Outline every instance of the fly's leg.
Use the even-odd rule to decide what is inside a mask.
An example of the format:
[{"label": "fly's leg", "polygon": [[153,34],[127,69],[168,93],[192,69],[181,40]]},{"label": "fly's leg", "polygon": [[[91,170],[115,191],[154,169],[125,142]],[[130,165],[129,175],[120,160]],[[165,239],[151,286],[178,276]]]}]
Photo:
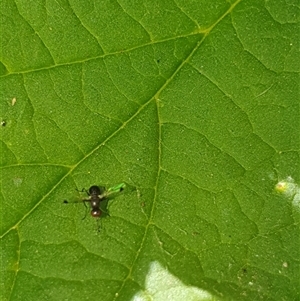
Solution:
[{"label": "fly's leg", "polygon": [[109,211],[103,210],[101,207],[101,211],[108,215],[110,217],[109,213],[107,212]]},{"label": "fly's leg", "polygon": [[81,189],[83,190],[75,189],[79,192],[84,192],[89,196],[90,195],[88,191],[89,190],[87,190],[84,188]]},{"label": "fly's leg", "polygon": [[84,205],[86,209],[85,212],[85,216],[81,219],[84,220],[85,219],[87,215],[88,207],[86,206],[86,202],[90,202],[90,200],[82,200]]},{"label": "fly's leg", "polygon": [[102,226],[98,223],[101,223],[100,217],[99,219],[98,217],[96,221],[97,227],[96,229],[97,233],[100,233],[101,227]]}]

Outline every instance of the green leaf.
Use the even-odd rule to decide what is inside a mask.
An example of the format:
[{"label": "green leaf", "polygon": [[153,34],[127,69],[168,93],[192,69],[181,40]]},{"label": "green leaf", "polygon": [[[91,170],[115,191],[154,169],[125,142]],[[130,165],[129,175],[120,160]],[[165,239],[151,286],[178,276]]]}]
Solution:
[{"label": "green leaf", "polygon": [[[1,300],[163,300],[167,298],[193,300],[297,300],[299,296],[299,222],[300,218],[299,109],[299,5],[295,0],[285,1],[203,1],[128,1],[18,1],[2,0],[1,5],[1,129]],[[123,182],[127,184],[125,192],[107,203],[108,213],[98,220],[89,216],[81,203],[62,204],[64,200],[80,200],[84,194],[77,192],[95,185],[110,187]]]}]

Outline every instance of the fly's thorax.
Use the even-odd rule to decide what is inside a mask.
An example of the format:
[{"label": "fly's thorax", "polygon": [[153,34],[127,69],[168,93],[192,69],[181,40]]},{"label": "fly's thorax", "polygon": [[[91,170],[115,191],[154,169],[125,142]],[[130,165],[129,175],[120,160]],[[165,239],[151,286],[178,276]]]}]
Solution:
[{"label": "fly's thorax", "polygon": [[94,209],[95,209],[100,206],[100,202],[101,200],[98,196],[95,198],[91,198],[90,201],[90,206]]}]

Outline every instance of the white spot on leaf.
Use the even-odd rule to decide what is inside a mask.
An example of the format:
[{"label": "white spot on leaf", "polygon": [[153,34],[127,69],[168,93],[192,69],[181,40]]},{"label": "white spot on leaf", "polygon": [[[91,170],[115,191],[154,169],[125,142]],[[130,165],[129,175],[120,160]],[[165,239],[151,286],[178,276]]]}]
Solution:
[{"label": "white spot on leaf", "polygon": [[201,289],[192,286],[188,286],[184,284],[177,278],[164,268],[157,262],[152,262],[148,273],[146,277],[145,286],[145,290],[139,292],[133,297],[132,301],[164,301],[168,300],[177,301],[187,300],[192,301],[216,301],[217,299],[209,293]]},{"label": "white spot on leaf", "polygon": [[283,180],[278,182],[275,186],[275,191],[289,199],[292,199],[292,204],[296,210],[300,211],[300,190],[299,185],[296,184],[293,178],[290,176]]}]

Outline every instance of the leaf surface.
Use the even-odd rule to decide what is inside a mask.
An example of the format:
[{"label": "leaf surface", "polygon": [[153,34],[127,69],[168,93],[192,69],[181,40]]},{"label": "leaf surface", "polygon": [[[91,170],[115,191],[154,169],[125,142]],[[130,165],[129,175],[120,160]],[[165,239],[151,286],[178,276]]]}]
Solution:
[{"label": "leaf surface", "polygon": [[[295,1],[142,1],[127,0],[113,1],[15,1],[3,0],[1,4],[1,178],[1,300],[148,300],[163,300],[167,294],[198,300],[296,300],[299,296],[299,214],[300,210],[299,139],[299,7]],[[88,215],[84,220],[85,207],[79,203],[63,204],[63,200],[77,200],[84,195],[77,191],[95,185],[113,186],[123,182],[128,183],[125,192],[107,204],[108,214],[97,221]],[[163,293],[164,279],[168,282]]]}]

